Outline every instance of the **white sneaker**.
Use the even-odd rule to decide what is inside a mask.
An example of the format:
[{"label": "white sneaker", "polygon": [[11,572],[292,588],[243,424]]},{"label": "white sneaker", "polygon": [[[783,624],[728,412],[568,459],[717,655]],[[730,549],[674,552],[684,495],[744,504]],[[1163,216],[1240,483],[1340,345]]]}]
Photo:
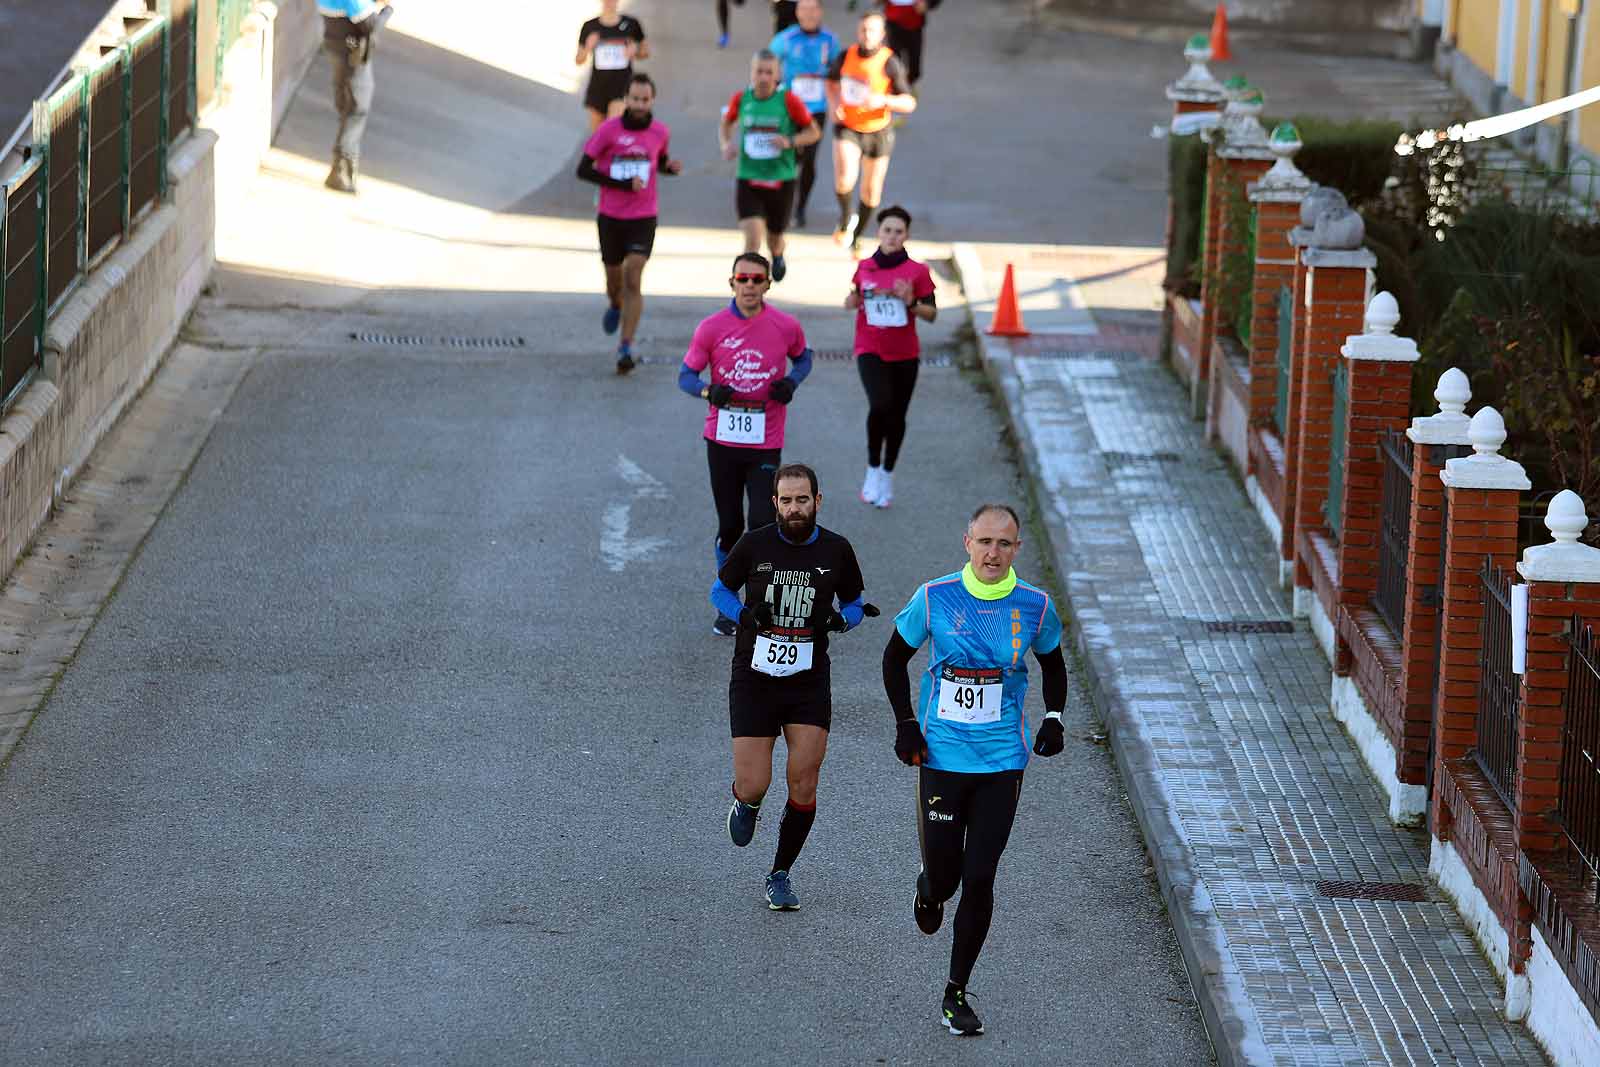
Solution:
[{"label": "white sneaker", "polygon": [[882,468],[874,466],[869,466],[860,493],[860,499],[865,503],[876,504],[882,481]]},{"label": "white sneaker", "polygon": [[881,470],[877,488],[877,493],[872,503],[880,509],[887,508],[891,505],[893,497],[893,476],[891,471]]}]

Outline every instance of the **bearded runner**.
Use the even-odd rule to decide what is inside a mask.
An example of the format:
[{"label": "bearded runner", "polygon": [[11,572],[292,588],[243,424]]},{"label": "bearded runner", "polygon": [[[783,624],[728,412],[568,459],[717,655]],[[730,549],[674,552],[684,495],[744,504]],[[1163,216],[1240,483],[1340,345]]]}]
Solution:
[{"label": "bearded runner", "polygon": [[773,502],[778,522],[746,532],[733,547],[712,586],[710,597],[722,615],[739,619],[731,670],[729,701],[734,766],[733,799],[726,822],[732,843],[743,848],[751,842],[763,799],[770,784],[776,738],[781,732],[787,748],[786,771],[788,790],[775,856],[766,878],[765,897],[771,910],[790,911],[801,906],[789,875],[815,819],[817,782],[831,724],[830,634],[851,629],[879,609],[861,601],[864,583],[853,548],[845,538],[816,524],[821,498],[815,471],[802,464],[788,464],[775,472]]}]

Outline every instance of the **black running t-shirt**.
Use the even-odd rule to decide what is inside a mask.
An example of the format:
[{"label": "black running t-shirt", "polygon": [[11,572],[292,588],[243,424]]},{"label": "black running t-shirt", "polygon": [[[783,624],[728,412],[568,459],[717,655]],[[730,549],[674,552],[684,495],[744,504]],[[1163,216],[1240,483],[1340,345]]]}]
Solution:
[{"label": "black running t-shirt", "polygon": [[745,588],[744,602],[748,607],[764,601],[771,606],[774,618],[772,629],[759,633],[752,627],[739,628],[733,660],[734,670],[758,670],[752,664],[761,636],[781,643],[811,644],[812,668],[789,676],[798,679],[809,675],[820,681],[828,679],[828,634],[823,625],[832,610],[861,598],[865,584],[851,544],[842,536],[819,526],[811,542],[798,545],[783,538],[776,523],[746,533],[734,546],[718,575],[723,585],[736,592]]}]

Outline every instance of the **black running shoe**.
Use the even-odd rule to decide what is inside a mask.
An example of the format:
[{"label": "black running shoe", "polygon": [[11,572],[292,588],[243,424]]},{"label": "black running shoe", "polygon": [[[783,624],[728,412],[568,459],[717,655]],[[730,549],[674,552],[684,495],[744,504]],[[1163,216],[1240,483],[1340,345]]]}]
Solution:
[{"label": "black running shoe", "polygon": [[964,989],[948,989],[944,997],[942,1008],[941,1021],[954,1036],[969,1036],[980,1035],[984,1032],[982,1023],[972,1008],[969,995]]},{"label": "black running shoe", "polygon": [[713,634],[723,637],[734,637],[737,633],[737,623],[732,619],[724,615],[719,614],[713,624],[712,629]]},{"label": "black running shoe", "polygon": [[774,257],[771,263],[771,275],[773,283],[780,282],[786,277],[787,269],[785,258],[781,255]]},{"label": "black running shoe", "polygon": [[924,934],[931,935],[937,932],[942,924],[943,912],[943,904],[926,900],[922,892],[925,878],[925,874],[919,873],[914,894],[913,913],[917,926]]}]

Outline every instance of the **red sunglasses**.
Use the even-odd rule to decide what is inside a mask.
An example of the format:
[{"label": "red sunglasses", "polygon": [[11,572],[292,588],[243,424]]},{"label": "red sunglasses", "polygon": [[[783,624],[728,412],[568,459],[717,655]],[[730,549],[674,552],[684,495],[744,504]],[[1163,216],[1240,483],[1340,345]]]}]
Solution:
[{"label": "red sunglasses", "polygon": [[731,280],[736,283],[747,284],[759,284],[767,281],[767,274],[734,274]]}]

